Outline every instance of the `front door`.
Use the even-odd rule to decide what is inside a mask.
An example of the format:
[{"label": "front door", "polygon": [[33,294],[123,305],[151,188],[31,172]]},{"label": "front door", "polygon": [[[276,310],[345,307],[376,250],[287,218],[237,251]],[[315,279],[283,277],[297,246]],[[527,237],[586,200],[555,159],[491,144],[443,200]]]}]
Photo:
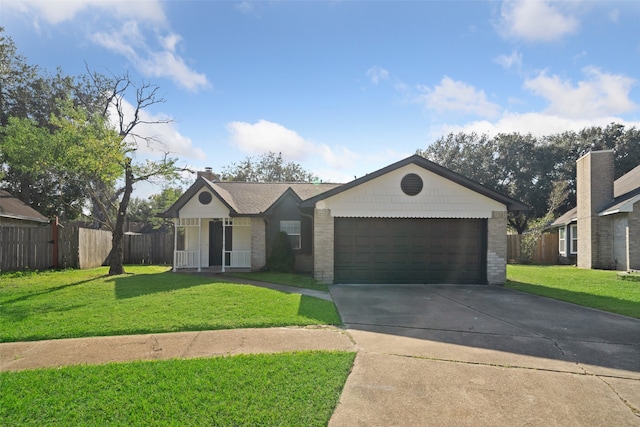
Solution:
[{"label": "front door", "polygon": [[[209,222],[209,266],[222,266],[223,232],[223,222],[219,220]],[[227,252],[232,250],[232,226],[227,226],[224,234],[225,240],[225,248]],[[226,260],[225,265],[230,265],[230,254],[226,254]]]}]

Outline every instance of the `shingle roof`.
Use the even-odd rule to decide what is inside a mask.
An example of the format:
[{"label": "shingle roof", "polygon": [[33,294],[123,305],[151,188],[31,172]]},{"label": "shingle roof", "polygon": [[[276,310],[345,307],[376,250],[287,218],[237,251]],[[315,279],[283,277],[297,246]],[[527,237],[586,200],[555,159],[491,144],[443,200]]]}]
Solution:
[{"label": "shingle roof", "polygon": [[553,228],[553,227],[565,225],[575,221],[577,221],[577,207],[575,207],[566,212],[554,221],[548,226]]},{"label": "shingle roof", "polygon": [[292,190],[302,201],[340,186],[344,184],[326,183],[265,183],[243,182],[212,182],[203,177],[199,177],[197,181],[166,211],[158,216],[173,218],[178,217],[178,212],[204,185],[217,195],[220,200],[230,209],[232,214],[239,215],[257,215],[265,213],[288,189]]},{"label": "shingle roof", "polygon": [[614,183],[614,197],[616,198],[622,196],[639,188],[640,188],[640,165],[639,165],[633,169],[629,172],[616,180]]},{"label": "shingle roof", "polygon": [[0,217],[26,220],[44,223],[48,223],[49,219],[9,193],[5,190],[0,189]]},{"label": "shingle roof", "polygon": [[343,184],[324,184],[302,183],[261,183],[239,182],[210,182],[210,186],[231,205],[238,214],[259,214],[266,211],[290,188],[296,193],[301,200],[305,200],[325,192],[342,185]]}]

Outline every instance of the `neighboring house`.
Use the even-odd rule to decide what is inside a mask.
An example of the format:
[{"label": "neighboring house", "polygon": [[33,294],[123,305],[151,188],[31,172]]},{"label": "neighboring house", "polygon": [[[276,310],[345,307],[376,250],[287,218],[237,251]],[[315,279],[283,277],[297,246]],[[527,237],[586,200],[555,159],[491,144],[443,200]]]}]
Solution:
[{"label": "neighboring house", "polygon": [[508,211],[529,209],[522,203],[496,192],[419,156],[415,155],[345,184],[214,182],[207,178],[209,171],[199,173],[198,179],[162,216],[175,219],[176,243],[174,269],[220,266],[221,270],[239,267],[258,270],[264,267],[271,243],[279,231],[287,231],[294,247],[297,270],[311,272],[317,280],[327,283],[442,283],[503,284],[506,278],[506,228]]},{"label": "neighboring house", "polygon": [[614,154],[612,150],[590,152],[577,160],[577,206],[564,214],[552,223],[551,227],[559,229],[559,250],[561,261],[569,263],[576,263],[579,268],[587,268],[625,270],[640,269],[640,165],[618,179],[614,181]]},{"label": "neighboring house", "polygon": [[39,226],[50,223],[49,219],[15,197],[5,190],[0,189],[0,226],[25,227],[34,226]]}]

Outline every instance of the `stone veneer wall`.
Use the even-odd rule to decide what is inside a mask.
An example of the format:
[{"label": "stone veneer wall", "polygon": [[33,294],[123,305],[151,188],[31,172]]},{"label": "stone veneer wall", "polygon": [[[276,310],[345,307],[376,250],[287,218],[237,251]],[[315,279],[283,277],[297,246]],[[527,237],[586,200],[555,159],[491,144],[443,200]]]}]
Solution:
[{"label": "stone veneer wall", "polygon": [[633,205],[633,211],[629,213],[628,220],[628,237],[627,237],[629,244],[629,268],[632,270],[640,270],[640,200]]},{"label": "stone veneer wall", "polygon": [[264,218],[255,218],[251,218],[251,270],[255,271],[259,270],[266,265],[266,227]]},{"label": "stone veneer wall", "polygon": [[507,252],[507,211],[494,211],[491,218],[487,220],[487,280],[488,284],[497,285],[504,285],[506,278]]},{"label": "stone veneer wall", "polygon": [[315,209],[314,220],[314,241],[313,245],[314,261],[314,278],[319,281],[328,284],[333,283],[334,277],[334,218],[332,217],[330,209]]}]

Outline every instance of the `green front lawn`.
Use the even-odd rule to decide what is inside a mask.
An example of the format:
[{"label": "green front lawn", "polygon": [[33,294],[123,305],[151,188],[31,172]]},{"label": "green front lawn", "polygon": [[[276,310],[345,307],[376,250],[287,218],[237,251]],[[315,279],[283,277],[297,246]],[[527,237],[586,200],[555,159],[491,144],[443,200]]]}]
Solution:
[{"label": "green front lawn", "polygon": [[53,369],[0,373],[2,388],[0,395],[0,424],[8,426],[131,426],[174,426],[326,426],[338,401],[343,386],[350,371],[355,354],[340,352],[303,352],[266,355],[247,355],[201,359],[141,362],[95,366],[75,366]]},{"label": "green front lawn", "polygon": [[506,287],[602,310],[637,318],[640,318],[640,282],[621,280],[617,278],[618,272],[614,271],[580,269],[569,266],[542,266],[520,265],[508,265]]},{"label": "green front lawn", "polygon": [[52,271],[37,273],[5,273],[0,275],[0,342],[161,332],[242,328],[257,328],[295,325],[340,324],[340,318],[332,302],[295,294],[289,294],[253,286],[216,282],[214,278],[202,275],[173,273],[166,267],[152,266],[127,266],[127,275],[108,277],[106,269]]}]

